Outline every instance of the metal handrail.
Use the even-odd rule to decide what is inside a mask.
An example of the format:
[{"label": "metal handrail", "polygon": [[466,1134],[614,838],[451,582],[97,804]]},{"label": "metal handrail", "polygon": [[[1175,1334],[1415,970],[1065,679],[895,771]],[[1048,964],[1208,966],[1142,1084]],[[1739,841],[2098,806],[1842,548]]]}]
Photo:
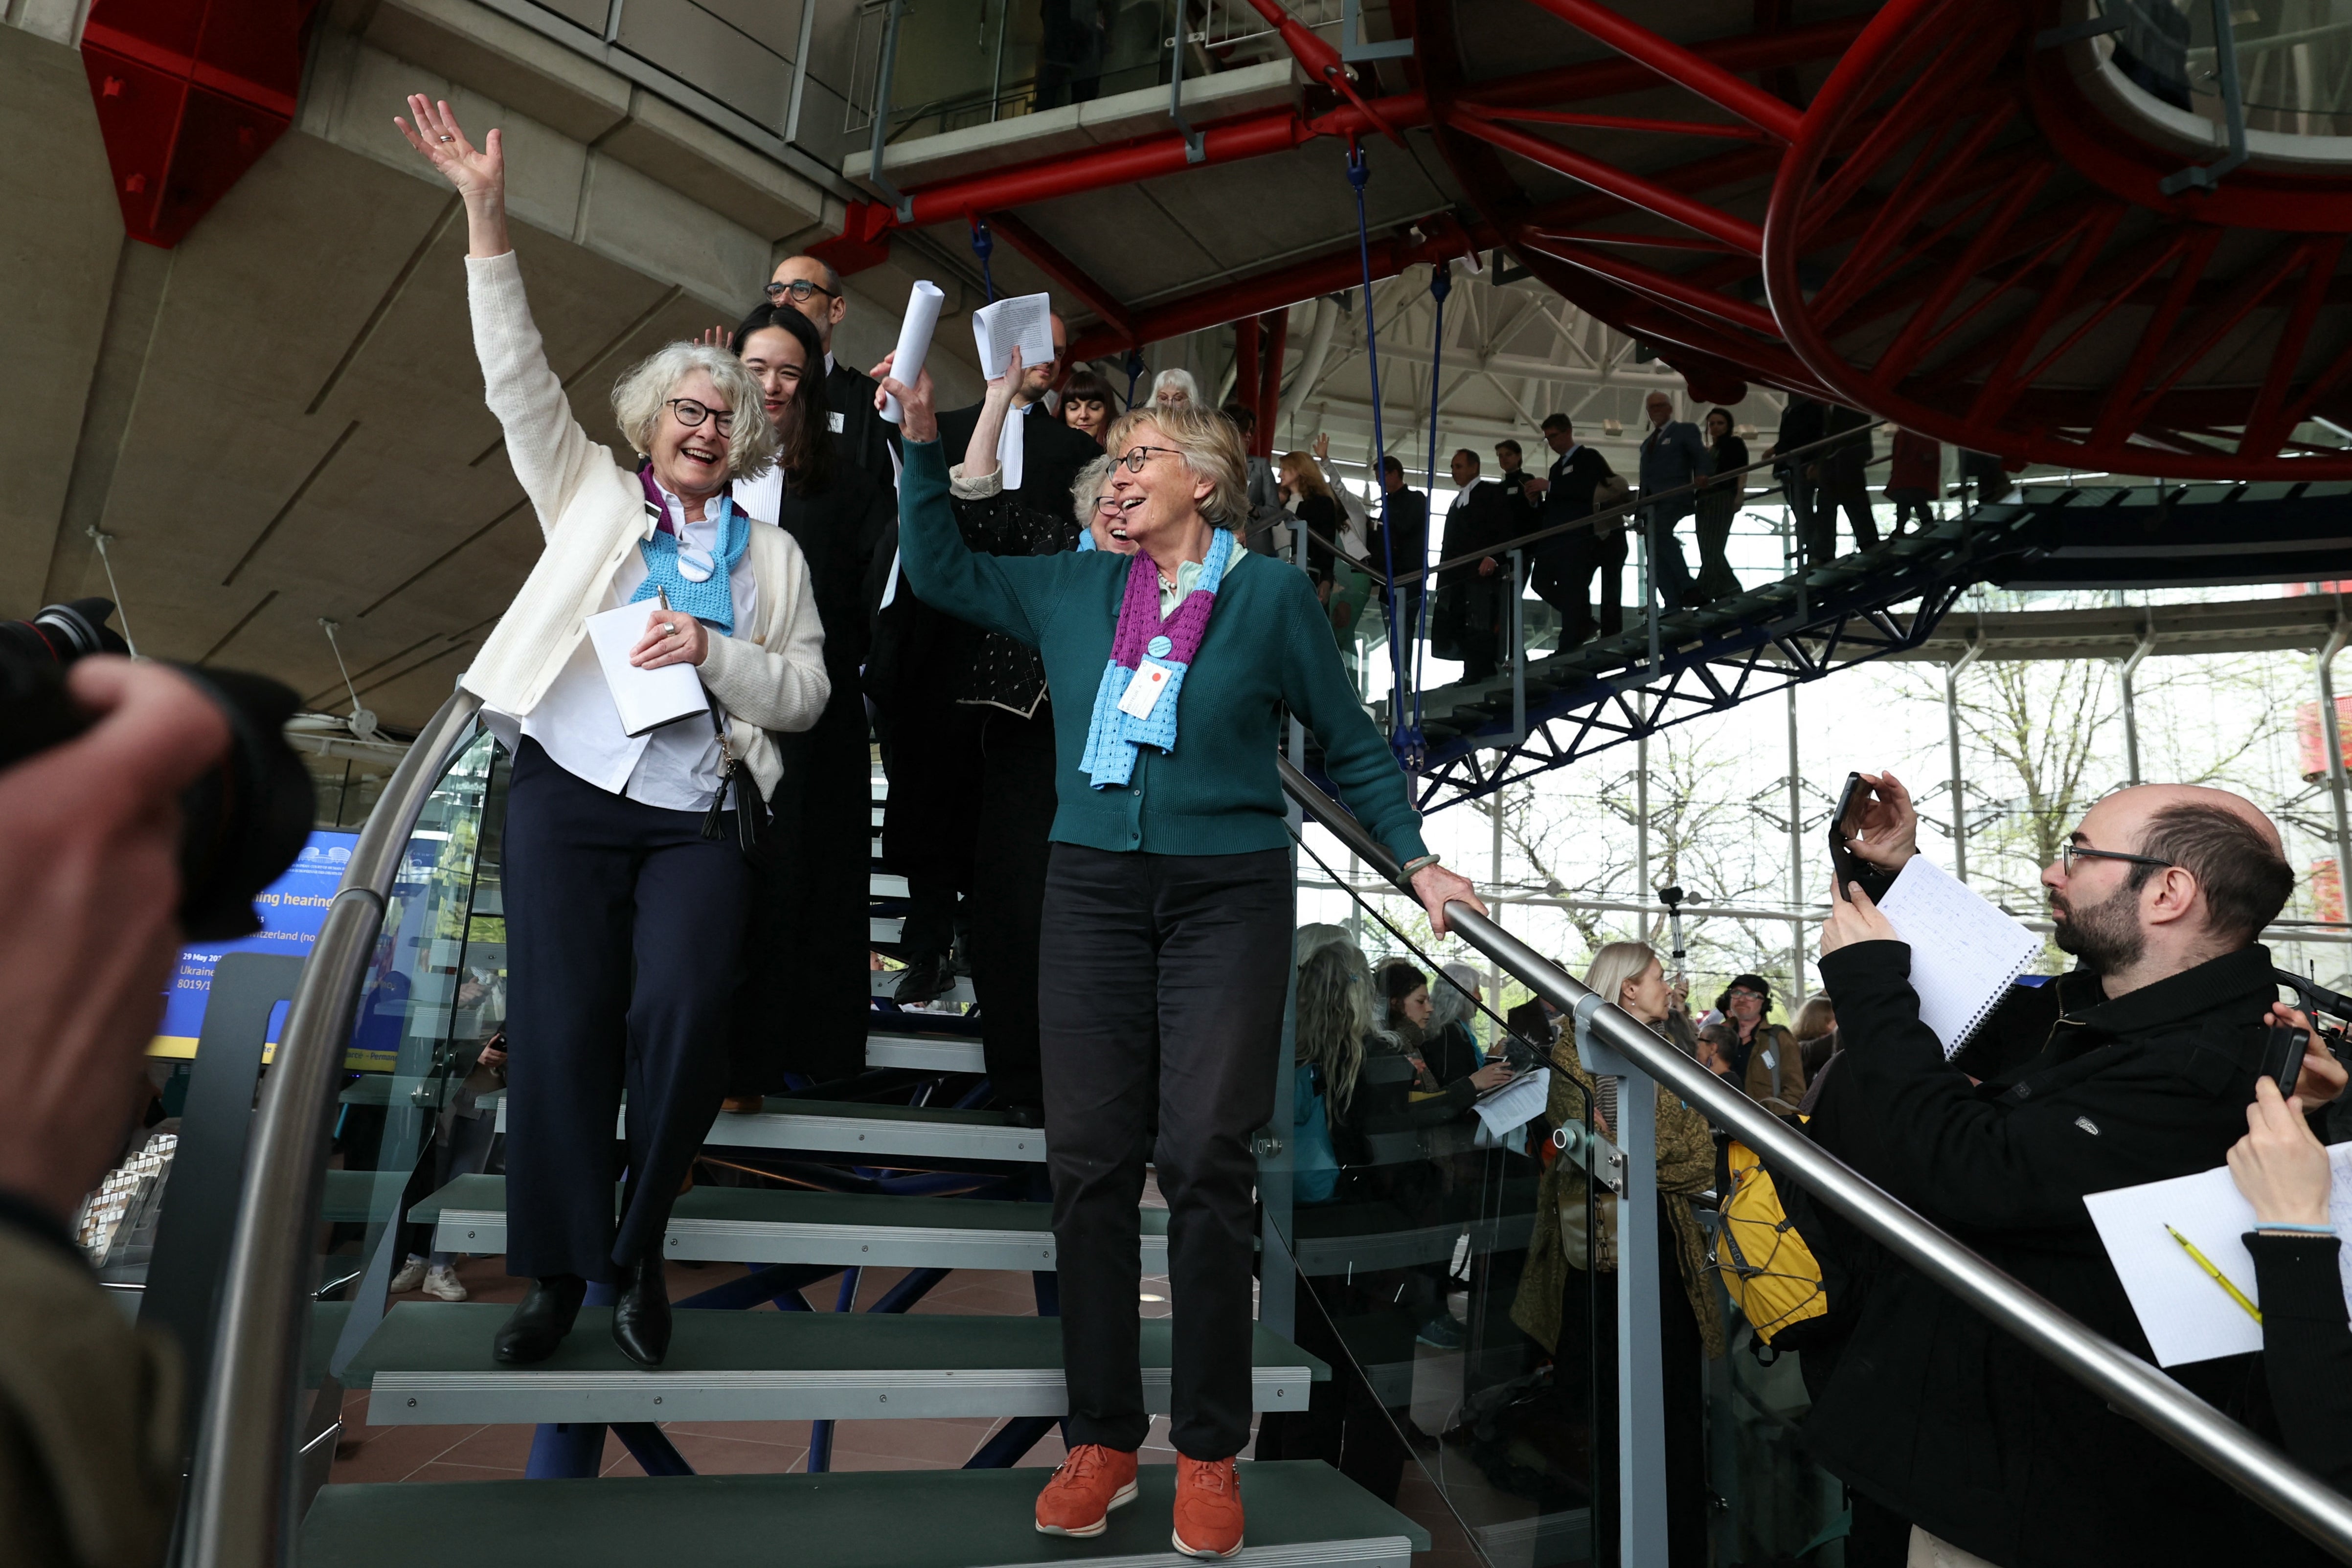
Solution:
[{"label": "metal handrail", "polygon": [[[1942,1285],[2066,1374],[2343,1562],[2352,1563],[2352,1501],[2152,1365],[2097,1334],[1935,1226],[1612,1004],[1593,1009],[1590,1026],[1611,1047],[1763,1156],[1777,1174],[1796,1181],[1927,1277]],[[1463,939],[1565,1013],[1572,1013],[1594,993],[1487,917],[1456,901],[1444,909],[1448,924]],[[1276,757],[1285,790],[1312,817],[1401,890],[1411,892],[1397,858],[1291,763]]]},{"label": "metal handrail", "polygon": [[261,1091],[224,1281],[210,1385],[205,1394],[183,1523],[183,1563],[193,1568],[253,1568],[283,1561],[293,1529],[289,1467],[308,1322],[307,1264],[318,1218],[331,1114],[359,994],[411,830],[450,759],[469,736],[479,699],[461,690],[451,696],[408,750],[362,829],[300,977],[277,1052]]}]

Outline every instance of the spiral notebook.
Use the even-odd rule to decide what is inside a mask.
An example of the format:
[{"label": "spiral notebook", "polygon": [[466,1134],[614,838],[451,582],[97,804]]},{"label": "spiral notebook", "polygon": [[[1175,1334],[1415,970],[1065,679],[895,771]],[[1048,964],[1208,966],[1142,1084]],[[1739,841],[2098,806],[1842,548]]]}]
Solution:
[{"label": "spiral notebook", "polygon": [[1919,998],[1921,1019],[1941,1041],[1948,1060],[1966,1043],[2041,950],[2040,937],[1923,855],[1912,856],[1879,905],[1911,950],[1911,983]]}]

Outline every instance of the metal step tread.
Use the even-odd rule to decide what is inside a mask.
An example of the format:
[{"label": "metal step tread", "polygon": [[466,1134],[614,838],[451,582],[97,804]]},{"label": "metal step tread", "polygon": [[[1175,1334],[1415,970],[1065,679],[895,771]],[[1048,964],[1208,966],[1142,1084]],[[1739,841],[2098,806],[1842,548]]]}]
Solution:
[{"label": "metal step tread", "polygon": [[[1049,1204],[1012,1200],[889,1196],[697,1186],[672,1205],[664,1256],[679,1260],[1049,1270],[1058,1266]],[[507,1188],[502,1176],[461,1176],[410,1208],[410,1219],[436,1224],[436,1249],[493,1255],[507,1250]],[[1166,1269],[1168,1210],[1147,1207],[1140,1210],[1144,1271],[1157,1274]]]},{"label": "metal step tread", "polygon": [[867,1067],[908,1069],[924,1071],[980,1073],[986,1071],[982,1041],[976,1037],[940,1033],[912,1033],[869,1030],[866,1060]]},{"label": "metal step tread", "polygon": [[774,1148],[859,1155],[872,1159],[894,1156],[957,1158],[1044,1163],[1046,1149],[1042,1130],[1017,1126],[1001,1113],[769,1097],[759,1112],[720,1113],[705,1141],[713,1145]]},{"label": "metal step tread", "polygon": [[[513,1309],[499,1303],[398,1302],[345,1370],[346,1385],[370,1387],[370,1426],[490,1423],[818,1419],[1062,1415],[1067,1411],[1058,1319],[929,1313],[845,1313],[678,1310],[665,1365],[649,1371],[625,1357],[610,1335],[610,1308],[586,1308],[553,1358],[524,1368],[502,1365],[492,1357],[493,1336]],[[1304,1410],[1311,1382],[1328,1379],[1328,1366],[1262,1327],[1252,1339],[1253,1405],[1258,1410]],[[1155,1414],[1169,1407],[1172,1320],[1150,1319],[1139,1323],[1144,1395]]]},{"label": "metal step tread", "polygon": [[[1111,1512],[1105,1535],[1086,1541],[1038,1534],[1033,1512],[1043,1473],[1034,1469],[837,1472],[815,1475],[712,1475],[651,1479],[400,1482],[328,1486],[320,1492],[301,1527],[300,1559],[307,1568],[411,1568],[417,1557],[418,1521],[432,1521],[435,1560],[449,1568],[509,1568],[515,1563],[560,1561],[574,1568],[737,1568],[751,1542],[789,1539],[793,1558],[837,1568],[1024,1568],[1030,1564],[1093,1564],[1099,1568],[1196,1568],[1170,1544],[1175,1467],[1142,1466],[1138,1501]],[[1245,1462],[1239,1469],[1249,1535],[1232,1563],[1244,1568],[1407,1568],[1412,1552],[1429,1548],[1428,1532],[1318,1461]]]}]

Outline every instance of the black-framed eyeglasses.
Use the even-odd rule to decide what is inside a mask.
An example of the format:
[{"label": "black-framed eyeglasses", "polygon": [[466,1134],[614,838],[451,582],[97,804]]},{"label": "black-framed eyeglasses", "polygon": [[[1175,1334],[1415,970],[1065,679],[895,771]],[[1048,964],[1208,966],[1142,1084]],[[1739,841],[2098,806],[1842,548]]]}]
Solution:
[{"label": "black-framed eyeglasses", "polygon": [[2071,877],[2074,871],[2074,862],[2079,859],[2107,860],[2168,869],[2178,863],[2161,858],[2121,852],[2106,851],[2076,844],[2070,841],[2060,846],[2060,860],[2065,874]]},{"label": "black-framed eyeglasses", "polygon": [[1728,999],[1747,999],[1759,1001],[1769,999],[1759,993],[1743,988],[1731,988],[1726,993]]},{"label": "black-framed eyeglasses", "polygon": [[1148,461],[1149,455],[1154,453],[1164,453],[1181,455],[1178,449],[1147,445],[1139,445],[1131,449],[1116,460],[1126,466],[1129,473],[1140,473]]},{"label": "black-framed eyeglasses", "polygon": [[667,399],[665,405],[670,409],[681,425],[688,428],[698,427],[708,419],[714,421],[718,431],[722,436],[730,434],[734,416],[731,411],[714,410],[696,400],[686,398]]},{"label": "black-framed eyeglasses", "polygon": [[821,294],[832,298],[842,298],[838,292],[806,279],[795,279],[788,282],[772,282],[765,287],[765,292],[772,302],[782,304],[788,297],[794,305],[804,304],[814,294]]}]

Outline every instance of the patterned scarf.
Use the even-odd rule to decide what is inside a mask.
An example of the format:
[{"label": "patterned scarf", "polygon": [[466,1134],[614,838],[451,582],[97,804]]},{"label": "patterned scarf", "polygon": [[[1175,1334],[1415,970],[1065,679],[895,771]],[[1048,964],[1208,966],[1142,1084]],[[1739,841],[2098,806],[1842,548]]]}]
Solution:
[{"label": "patterned scarf", "polygon": [[[1131,559],[1110,659],[1097,690],[1081,766],[1097,789],[1127,785],[1132,777],[1139,746],[1149,744],[1169,754],[1176,747],[1178,701],[1184,676],[1204,637],[1219,586],[1235,547],[1231,531],[1218,528],[1196,585],[1163,623],[1160,612],[1159,570],[1148,553],[1139,551]],[[1138,718],[1118,706],[1147,660],[1168,671],[1167,681],[1146,718]]]},{"label": "patterned scarf", "polygon": [[647,574],[631,596],[630,603],[649,600],[664,592],[671,608],[680,610],[731,636],[734,610],[730,579],[748,546],[750,518],[734,509],[730,495],[722,491],[717,500],[717,550],[714,556],[697,564],[709,567],[705,577],[698,580],[679,569],[680,552],[690,549],[670,525],[667,509],[648,468],[640,472],[649,511],[656,520],[656,533],[638,545]]}]

